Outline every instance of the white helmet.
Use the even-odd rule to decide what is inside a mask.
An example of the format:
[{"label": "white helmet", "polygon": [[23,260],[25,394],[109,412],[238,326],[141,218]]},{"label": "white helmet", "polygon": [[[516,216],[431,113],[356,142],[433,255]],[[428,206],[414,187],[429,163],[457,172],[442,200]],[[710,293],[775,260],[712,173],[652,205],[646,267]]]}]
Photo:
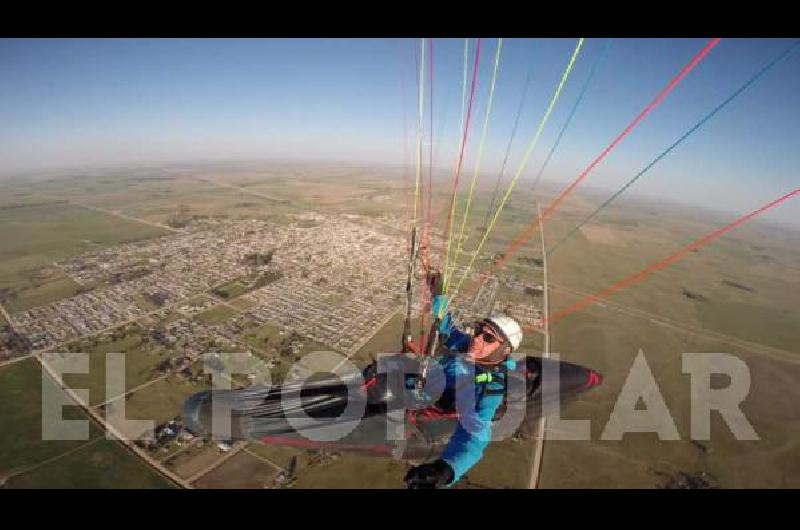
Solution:
[{"label": "white helmet", "polygon": [[518,322],[514,319],[508,316],[502,315],[494,315],[485,320],[490,323],[499,330],[510,345],[512,351],[516,350],[519,346],[522,340],[523,334],[522,330]]}]

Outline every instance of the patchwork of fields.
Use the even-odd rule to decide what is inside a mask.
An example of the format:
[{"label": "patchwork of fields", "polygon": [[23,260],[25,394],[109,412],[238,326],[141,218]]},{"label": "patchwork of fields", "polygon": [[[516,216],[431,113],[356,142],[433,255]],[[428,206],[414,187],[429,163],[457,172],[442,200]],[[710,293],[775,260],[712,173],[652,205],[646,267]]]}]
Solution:
[{"label": "patchwork of fields", "polygon": [[[541,487],[657,487],[679,472],[705,473],[720,487],[800,487],[800,416],[796,381],[800,375],[800,234],[754,222],[606,300],[552,323],[552,351],[604,374],[604,384],[561,412],[564,418],[590,420],[592,441],[545,441]],[[383,176],[364,168],[282,166],[255,170],[153,170],[152,175],[87,176],[2,184],[0,199],[0,305],[11,315],[90,291],[96,286],[77,283],[57,264],[100,249],[160,237],[202,220],[260,219],[277,225],[290,223],[294,215],[311,210],[335,215],[358,214],[374,220],[384,234],[401,235],[407,214],[405,184],[401,176]],[[152,330],[193,329],[199,325],[216,331],[255,307],[251,278],[237,278],[207,293],[159,312],[155,306],[135,323],[69,344],[65,349],[90,353],[89,373],[65,376],[66,385],[90,390],[87,406],[102,414],[105,399],[105,352],[123,353],[126,361],[126,407],[129,419],[153,419],[159,426],[179,416],[183,399],[208,386],[186,342],[165,342]],[[117,441],[105,439],[101,427],[92,421],[88,440],[46,441],[42,439],[42,387],[56,384],[42,373],[33,358],[0,361],[0,421],[9,428],[0,429],[0,484],[9,488],[62,488],[175,487],[173,483]],[[728,220],[705,214],[626,201],[609,209],[548,255],[551,310],[557,311],[645,267]],[[225,448],[197,439],[163,445],[149,453],[158,463],[199,488],[325,487],[400,488],[407,463],[254,444]],[[680,370],[683,352],[727,352],[745,361],[752,376],[750,392],[741,406],[761,440],[738,442],[720,416],[712,416],[710,441],[690,441],[689,376]],[[682,437],[680,441],[660,441],[653,433],[629,433],[619,442],[599,439],[635,357],[642,351]],[[246,326],[210,345],[247,348],[260,358],[274,361],[277,373],[284,375],[299,353],[323,346],[305,337],[292,337],[274,323],[244,320]],[[531,465],[532,441],[516,439],[493,443],[462,487],[527,487]],[[536,197],[524,186],[512,200],[474,267],[483,271],[533,219],[534,203],[554,196],[549,188]],[[600,202],[596,196],[579,194],[544,225],[548,247],[554,245]],[[398,311],[351,355],[360,368],[381,352],[398,349],[403,319]],[[538,232],[508,262],[506,273],[522,281],[540,281]],[[456,264],[466,266],[482,231],[491,190],[480,188]],[[522,350],[538,355],[544,345],[541,333],[527,333]],[[63,410],[66,419],[88,419],[85,411],[74,405]],[[348,297],[326,299],[325,303],[335,307]],[[508,303],[525,302],[506,292]],[[439,212],[439,227],[447,213]],[[438,238],[432,247],[442,252]]]}]

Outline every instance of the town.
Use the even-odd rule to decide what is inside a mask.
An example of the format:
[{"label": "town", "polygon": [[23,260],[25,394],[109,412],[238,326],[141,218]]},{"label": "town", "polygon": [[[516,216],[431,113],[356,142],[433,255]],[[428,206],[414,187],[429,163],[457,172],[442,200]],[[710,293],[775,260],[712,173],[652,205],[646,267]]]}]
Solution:
[{"label": "town", "polygon": [[[197,219],[174,234],[90,252],[56,265],[83,288],[76,296],[12,314],[2,341],[4,358],[54,350],[88,336],[108,337],[115,329],[133,322],[148,323],[173,311],[183,316],[153,336],[164,344],[181,344],[183,349],[197,355],[221,339],[226,347],[243,346],[242,332],[269,323],[283,335],[296,334],[294,349],[300,351],[305,340],[352,357],[405,304],[406,242],[378,221],[353,215],[336,216],[309,212],[296,215],[292,223],[280,224],[254,220]],[[525,302],[506,303],[498,299],[499,279],[472,274],[471,279],[483,279],[477,294],[459,306],[456,321],[469,320],[495,308],[504,310],[529,325],[541,322],[541,287],[512,277],[503,279],[503,287],[527,295]],[[209,323],[193,317],[216,307],[230,308],[229,318]],[[413,303],[413,315],[419,314],[422,299],[417,291]]]}]

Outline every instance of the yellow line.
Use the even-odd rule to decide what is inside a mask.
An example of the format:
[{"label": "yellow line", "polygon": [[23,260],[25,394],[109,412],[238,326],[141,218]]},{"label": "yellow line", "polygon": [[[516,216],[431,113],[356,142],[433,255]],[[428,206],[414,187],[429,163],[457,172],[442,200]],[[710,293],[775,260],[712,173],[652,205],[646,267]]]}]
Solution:
[{"label": "yellow line", "polygon": [[580,38],[548,107],[541,121],[534,137],[528,146],[516,173],[504,195],[502,200],[493,217],[466,269],[459,281],[456,287],[455,292],[457,293],[472,267],[476,258],[479,254],[489,234],[493,228],[514,187],[522,172],[526,167],[533,150],[538,142],[544,127],[553,109],[559,98],[563,88],[572,70],[578,55],[583,45],[584,39]]},{"label": "yellow line", "polygon": [[499,67],[499,60],[503,42],[503,38],[498,38],[498,42],[495,57],[494,66],[489,95],[478,151],[477,157],[474,169],[465,210],[460,229],[456,254],[453,260],[453,264],[448,270],[449,262],[445,264],[445,276],[443,286],[443,292],[446,293],[449,283],[451,272],[458,260],[462,251],[464,231],[468,217],[482,158],[483,150],[488,129],[488,123],[492,108],[494,96],[497,75]]}]

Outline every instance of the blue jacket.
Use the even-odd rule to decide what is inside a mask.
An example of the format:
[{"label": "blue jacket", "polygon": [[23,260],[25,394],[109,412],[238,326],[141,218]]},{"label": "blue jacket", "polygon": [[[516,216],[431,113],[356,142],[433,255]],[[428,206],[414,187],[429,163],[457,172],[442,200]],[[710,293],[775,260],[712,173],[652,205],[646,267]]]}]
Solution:
[{"label": "blue jacket", "polygon": [[[451,325],[449,315],[446,315],[440,328],[444,344],[449,350],[447,354],[437,357],[436,361],[444,374],[446,391],[455,389],[456,403],[467,404],[459,411],[459,423],[440,458],[451,466],[454,472],[453,484],[457,481],[480,460],[491,438],[491,422],[503,400],[503,394],[491,392],[487,394],[487,390],[501,391],[504,384],[496,381],[485,383],[475,383],[475,376],[490,371],[480,365],[468,361],[463,354],[469,347],[472,338]],[[514,360],[509,358],[504,364],[508,370],[513,370],[516,364]]]}]

